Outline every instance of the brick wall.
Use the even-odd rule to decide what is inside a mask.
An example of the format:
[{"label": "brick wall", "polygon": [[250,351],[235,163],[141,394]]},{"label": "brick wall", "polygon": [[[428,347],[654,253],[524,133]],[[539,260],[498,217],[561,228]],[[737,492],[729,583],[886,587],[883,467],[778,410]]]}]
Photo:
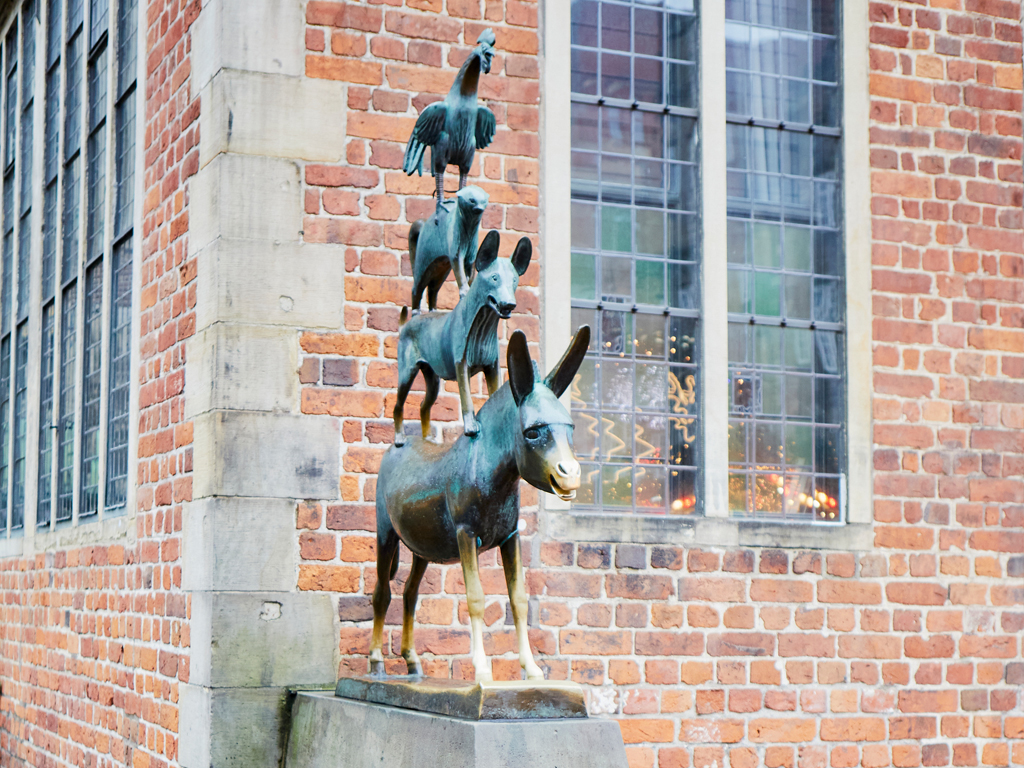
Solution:
[{"label": "brick wall", "polygon": [[198,170],[198,101],[190,98],[189,28],[201,9],[199,1],[155,0],[141,7],[140,28],[146,32],[145,170],[141,270],[140,398],[137,505],[133,531],[113,544],[64,548],[25,558],[0,561],[0,764],[7,766],[49,765],[158,767],[178,764],[178,684],[189,678],[187,598],[181,591],[180,543],[183,503],[191,499],[192,425],[183,422],[184,342],[194,329],[195,261],[187,259],[188,202],[187,179]]},{"label": "brick wall", "polygon": [[[1024,764],[1023,661],[1024,577],[1024,247],[1021,230],[1021,4],[1002,0],[870,2],[874,388],[874,550],[864,552],[653,547],[544,541],[536,532],[536,493],[524,496],[533,644],[550,678],[571,678],[587,685],[592,710],[619,718],[632,766],[672,768],[959,766]],[[404,144],[420,109],[442,96],[482,27],[495,28],[499,55],[480,91],[499,119],[495,145],[478,154],[472,178],[493,195],[483,227],[504,229],[506,253],[519,232],[536,234],[538,157],[536,4],[514,0],[391,0],[381,3],[308,3],[306,76],[345,81],[349,100],[347,163],[305,167],[306,239],[345,245],[345,326],[335,334],[302,334],[300,372],[304,412],[335,415],[342,421],[344,467],[337,499],[307,500],[296,507],[301,558],[297,588],[338,592],[342,674],[365,672],[375,572],[373,544],[375,471],[390,440],[398,311],[410,298],[406,227],[432,210],[430,178],[407,178],[399,171]],[[421,589],[417,641],[428,674],[469,678],[469,630],[459,566],[429,567]],[[519,676],[500,568],[492,551],[481,558],[488,596],[486,644],[496,678]],[[516,326],[537,340],[536,264],[521,288]],[[433,411],[449,439],[458,433],[457,400],[450,385]],[[400,601],[393,601],[387,626],[391,651],[398,650]],[[415,420],[419,401],[411,397],[406,416]],[[442,303],[449,308],[457,296],[450,285]],[[401,673],[405,663],[392,658],[388,668]]]}]

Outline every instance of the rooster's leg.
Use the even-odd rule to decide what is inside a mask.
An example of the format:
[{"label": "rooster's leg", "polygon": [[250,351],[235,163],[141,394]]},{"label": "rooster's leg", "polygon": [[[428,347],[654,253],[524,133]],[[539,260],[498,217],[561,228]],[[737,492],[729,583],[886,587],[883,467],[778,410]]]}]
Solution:
[{"label": "rooster's leg", "polygon": [[460,171],[459,190],[463,189],[465,186],[467,174]]},{"label": "rooster's leg", "polygon": [[435,175],[437,206],[439,209],[444,200],[444,178],[443,173]]}]

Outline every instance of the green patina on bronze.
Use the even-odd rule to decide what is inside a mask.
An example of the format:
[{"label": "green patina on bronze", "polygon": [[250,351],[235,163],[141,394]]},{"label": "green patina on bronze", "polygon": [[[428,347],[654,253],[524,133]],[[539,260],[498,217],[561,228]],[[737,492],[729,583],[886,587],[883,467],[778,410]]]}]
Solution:
[{"label": "green patina on bronze", "polygon": [[497,392],[499,381],[499,354],[497,327],[499,318],[508,318],[515,307],[517,283],[528,267],[533,252],[529,238],[521,238],[510,260],[498,258],[499,236],[497,231],[491,230],[481,245],[476,258],[476,275],[469,290],[452,312],[418,315],[407,321],[404,309],[398,347],[398,395],[393,413],[396,445],[403,445],[406,439],[403,433],[403,412],[406,399],[418,371],[422,371],[426,390],[420,409],[422,437],[428,438],[430,429],[430,409],[438,396],[440,379],[457,381],[466,435],[475,436],[478,432],[469,385],[470,378],[481,371],[485,374],[489,396]]},{"label": "green patina on bronze", "polygon": [[436,309],[438,292],[454,267],[460,298],[468,292],[473,266],[473,256],[476,249],[480,221],[490,198],[485,191],[476,186],[467,186],[459,191],[454,200],[445,201],[429,219],[416,221],[411,225],[409,235],[409,251],[414,280],[411,307],[414,314],[419,313],[423,294],[426,289],[429,312]]},{"label": "green patina on bronze", "polygon": [[[413,643],[413,624],[418,588],[428,562],[447,563],[462,561],[472,636],[472,654],[477,680],[491,679],[483,644],[484,595],[478,569],[478,553],[499,546],[517,637],[520,663],[529,679],[544,679],[533,658],[527,633],[527,599],[524,586],[518,531],[520,477],[538,489],[570,500],[580,484],[580,467],[574,455],[571,416],[559,399],[574,378],[589,346],[590,328],[582,325],[556,367],[541,381],[528,352],[525,334],[516,330],[509,341],[507,357],[509,380],[493,394],[478,412],[479,436],[462,435],[451,445],[438,445],[416,437],[404,446],[392,446],[383,457],[376,488],[377,584],[373,593],[374,622],[370,648],[371,673],[384,674],[383,625],[391,597],[390,581],[397,573],[399,540],[411,550],[413,559],[403,598],[403,630],[401,650],[410,674],[423,673]],[[474,282],[485,279],[483,270]]]},{"label": "green patina on bronze", "polygon": [[356,700],[470,720],[498,720],[560,718],[587,718],[582,686],[570,681],[525,682],[521,681],[498,682],[492,681],[471,682],[438,678],[413,679],[368,677],[340,678],[335,690],[337,696]]},{"label": "green patina on bronze", "polygon": [[403,169],[406,174],[422,173],[423,156],[427,147],[431,148],[431,166],[436,185],[437,207],[443,203],[443,177],[448,164],[458,165],[460,173],[459,189],[463,188],[477,149],[483,149],[491,143],[496,129],[496,118],[489,108],[477,105],[477,91],[480,73],[489,73],[494,52],[495,34],[491,29],[485,29],[476,40],[479,44],[462,65],[446,98],[425,108],[417,119],[404,156]]}]

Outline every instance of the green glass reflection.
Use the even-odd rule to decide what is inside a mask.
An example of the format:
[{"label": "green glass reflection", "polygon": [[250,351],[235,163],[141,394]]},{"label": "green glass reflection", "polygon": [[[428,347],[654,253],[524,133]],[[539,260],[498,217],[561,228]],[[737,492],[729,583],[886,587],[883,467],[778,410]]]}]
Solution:
[{"label": "green glass reflection", "polygon": [[811,467],[812,462],[812,425],[787,422],[785,431],[786,439],[785,452],[787,466]]},{"label": "green glass reflection", "polygon": [[628,465],[612,465],[602,467],[602,501],[604,507],[632,507],[632,467]]},{"label": "green glass reflection", "polygon": [[747,480],[748,476],[744,474],[734,473],[730,473],[728,482],[729,488],[729,505],[730,513],[742,515],[747,513],[749,504],[748,495]]},{"label": "green glass reflection", "polygon": [[814,331],[805,329],[785,328],[785,365],[789,368],[810,371],[813,363],[813,337]]},{"label": "green glass reflection", "polygon": [[733,220],[727,220],[727,258],[729,263],[740,264],[747,263],[747,249],[746,247],[748,222]]},{"label": "green glass reflection", "polygon": [[632,252],[632,230],[630,212],[629,208],[624,208],[608,206],[602,206],[601,211],[601,248],[606,251],[621,252]]},{"label": "green glass reflection", "polygon": [[784,260],[786,269],[790,270],[805,271],[811,271],[812,238],[810,229],[789,226],[784,229]]},{"label": "green glass reflection", "polygon": [[636,214],[636,230],[637,252],[642,254],[657,255],[664,255],[664,225],[665,215],[663,211],[637,209]]},{"label": "green glass reflection", "polygon": [[596,281],[595,258],[593,254],[571,253],[571,296],[575,299],[595,300],[596,296],[595,285]]},{"label": "green glass reflection", "polygon": [[636,303],[663,306],[665,302],[665,289],[664,262],[656,261],[637,260],[635,263],[636,267]]},{"label": "green glass reflection", "polygon": [[765,414],[772,414],[781,415],[783,412],[782,404],[783,396],[782,387],[783,377],[779,374],[766,374],[761,375],[761,412]]},{"label": "green glass reflection", "polygon": [[573,202],[571,208],[571,239],[572,247],[579,248],[588,248],[592,249],[596,247],[596,206],[588,204]]},{"label": "green glass reflection", "polygon": [[780,227],[774,224],[754,223],[752,227],[753,231],[752,238],[753,263],[757,266],[776,268],[780,267]]},{"label": "green glass reflection", "polygon": [[757,315],[777,317],[781,315],[780,296],[780,277],[779,273],[758,271],[754,273],[754,311]]},{"label": "green glass reflection", "polygon": [[750,310],[748,292],[749,277],[751,273],[746,270],[730,269],[728,273],[728,312],[748,314]]},{"label": "green glass reflection", "polygon": [[729,438],[728,442],[729,462],[734,464],[747,462],[747,423],[738,421],[730,421],[729,426]]},{"label": "green glass reflection", "polygon": [[754,362],[760,365],[780,366],[782,362],[781,357],[782,327],[758,325],[754,327]]}]

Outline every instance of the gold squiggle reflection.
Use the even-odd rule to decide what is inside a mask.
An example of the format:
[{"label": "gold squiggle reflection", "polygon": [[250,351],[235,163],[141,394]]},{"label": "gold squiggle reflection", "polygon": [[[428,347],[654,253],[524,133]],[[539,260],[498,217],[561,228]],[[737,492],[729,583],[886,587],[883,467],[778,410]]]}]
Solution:
[{"label": "gold squiggle reflection", "polygon": [[[670,371],[668,375],[669,379],[669,387],[668,398],[671,404],[672,413],[689,415],[689,407],[695,404],[696,399],[695,386],[695,377],[691,375],[685,377],[685,388],[679,381],[675,374]],[[689,433],[689,428],[696,419],[677,416],[668,418],[677,429],[683,431],[683,438],[686,443],[692,443],[696,436]]]}]

